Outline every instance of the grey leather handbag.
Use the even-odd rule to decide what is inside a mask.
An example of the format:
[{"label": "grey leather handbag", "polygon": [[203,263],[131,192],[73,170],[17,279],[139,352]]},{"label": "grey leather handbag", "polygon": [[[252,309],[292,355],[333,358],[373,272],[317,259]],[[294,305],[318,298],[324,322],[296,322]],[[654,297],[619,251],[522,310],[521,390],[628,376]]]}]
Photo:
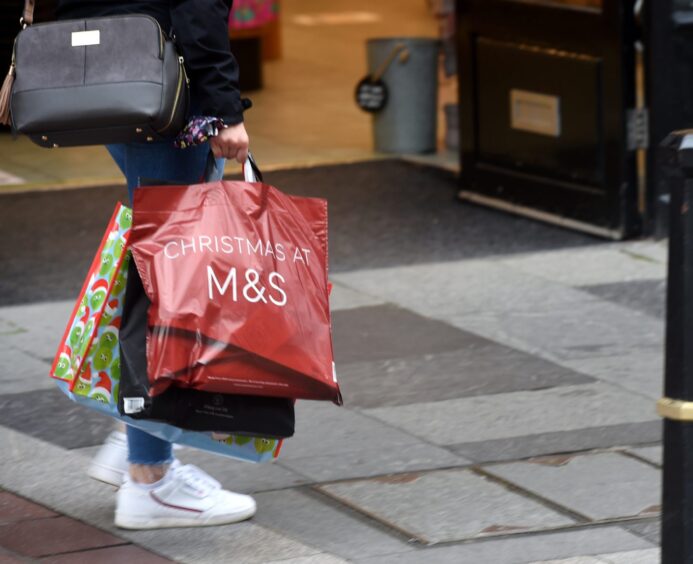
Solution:
[{"label": "grey leather handbag", "polygon": [[76,20],[69,20],[31,25],[33,17],[33,1],[27,0],[23,19],[24,27],[15,40],[12,64],[0,100],[0,119],[2,119],[2,102],[9,106],[5,113],[15,131],[27,135],[37,144],[46,147],[89,145],[129,142],[151,142],[175,136],[185,125],[189,88],[183,59],[178,53],[173,42],[163,31],[155,19],[142,15],[128,15]]}]

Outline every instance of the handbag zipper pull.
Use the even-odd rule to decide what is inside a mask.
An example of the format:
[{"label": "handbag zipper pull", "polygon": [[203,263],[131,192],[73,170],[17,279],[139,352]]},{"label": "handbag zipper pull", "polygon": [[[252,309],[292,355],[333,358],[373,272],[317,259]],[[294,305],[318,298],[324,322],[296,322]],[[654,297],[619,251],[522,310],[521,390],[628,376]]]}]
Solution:
[{"label": "handbag zipper pull", "polygon": [[178,58],[183,72],[186,84],[189,85],[190,82],[187,73],[184,63],[184,58],[180,55]]}]

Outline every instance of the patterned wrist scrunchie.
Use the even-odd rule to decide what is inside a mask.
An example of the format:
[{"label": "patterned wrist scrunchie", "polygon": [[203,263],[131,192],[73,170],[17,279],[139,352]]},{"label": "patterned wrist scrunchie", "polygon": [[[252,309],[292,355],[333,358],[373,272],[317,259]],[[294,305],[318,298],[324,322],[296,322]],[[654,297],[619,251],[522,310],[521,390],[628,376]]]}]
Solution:
[{"label": "patterned wrist scrunchie", "polygon": [[219,131],[226,127],[222,119],[209,116],[193,116],[189,121],[185,127],[174,140],[174,146],[180,149],[205,143],[211,137],[218,135]]},{"label": "patterned wrist scrunchie", "polygon": [[[228,127],[221,118],[209,116],[192,116],[185,127],[174,140],[174,146],[181,149],[191,146],[199,145],[204,143],[214,136],[218,135],[220,130]],[[243,111],[250,109],[253,105],[251,100],[247,98],[241,98],[241,103]]]}]

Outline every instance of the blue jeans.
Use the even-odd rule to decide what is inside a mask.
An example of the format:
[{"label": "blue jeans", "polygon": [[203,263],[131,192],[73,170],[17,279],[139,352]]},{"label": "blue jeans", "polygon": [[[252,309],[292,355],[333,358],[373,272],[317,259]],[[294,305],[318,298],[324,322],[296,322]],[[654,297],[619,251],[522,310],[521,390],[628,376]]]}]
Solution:
[{"label": "blue jeans", "polygon": [[[216,170],[206,171],[208,154],[210,150],[208,144],[180,149],[175,148],[170,140],[165,142],[119,144],[105,146],[126,178],[130,200],[132,203],[134,190],[140,185],[140,179],[176,183],[197,183],[201,181],[204,174],[208,172],[206,181],[221,180],[224,168],[224,159],[216,159]],[[136,428],[128,426],[127,433],[129,454],[128,459],[131,463],[151,465],[170,463],[173,459],[171,443],[153,436]]]},{"label": "blue jeans", "polygon": [[[193,184],[201,181],[206,168],[207,159],[210,149],[208,143],[183,149],[177,149],[168,141],[149,143],[137,143],[106,145],[107,149],[126,178],[131,203],[134,191],[140,184],[140,180],[154,180],[173,183],[182,183]],[[225,159],[216,159],[216,170],[204,180],[210,181],[222,179]]]}]

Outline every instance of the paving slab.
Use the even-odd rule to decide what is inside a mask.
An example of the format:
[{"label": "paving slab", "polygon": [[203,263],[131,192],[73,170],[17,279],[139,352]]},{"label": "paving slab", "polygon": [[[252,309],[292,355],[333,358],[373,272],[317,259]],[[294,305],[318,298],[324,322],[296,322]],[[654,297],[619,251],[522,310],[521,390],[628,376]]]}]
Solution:
[{"label": "paving slab", "polygon": [[311,491],[293,489],[281,491],[262,493],[256,496],[260,510],[254,520],[269,529],[282,531],[303,543],[348,560],[386,554],[401,553],[414,550],[414,546],[399,535],[357,512],[337,503],[323,495]]},{"label": "paving slab", "polygon": [[0,564],[23,564],[27,561],[21,558],[21,560],[12,554],[0,548]]},{"label": "paving slab", "polygon": [[348,561],[326,553],[321,553],[310,556],[287,559],[267,561],[267,564],[348,564]]},{"label": "paving slab", "polygon": [[0,345],[10,346],[20,350],[39,360],[52,361],[74,306],[74,301],[69,300],[50,302],[43,302],[4,307],[0,308]]},{"label": "paving slab", "polygon": [[540,352],[552,359],[569,360],[618,355],[624,356],[643,347],[660,348],[664,345],[664,326],[662,322],[642,313],[606,301],[598,300],[594,302],[583,302],[578,309],[567,305],[549,309],[524,312],[503,311],[499,312],[488,311],[480,314],[450,316],[444,320],[462,329],[476,333],[499,342],[531,353]]},{"label": "paving slab", "polygon": [[559,361],[565,367],[596,378],[600,380],[613,383],[630,391],[646,395],[655,401],[662,397],[663,389],[664,347],[658,345],[639,347],[635,350],[610,356],[603,356],[589,357]]},{"label": "paving slab", "polygon": [[658,420],[653,402],[648,398],[627,392],[611,384],[596,383],[525,392],[515,392],[402,406],[370,409],[364,412],[385,422],[439,445],[451,445],[556,432]]},{"label": "paving slab", "polygon": [[0,358],[2,362],[0,369],[0,388],[3,394],[9,394],[33,391],[34,390],[55,388],[55,384],[49,379],[48,374],[51,364],[36,358],[18,349],[6,346],[0,343]]},{"label": "paving slab", "polygon": [[468,460],[363,414],[322,402],[311,402],[303,401],[296,404],[296,435],[285,442],[277,463],[312,481],[324,481],[377,475],[394,472],[466,465]]},{"label": "paving slab", "polygon": [[472,464],[468,459],[442,448],[427,444],[418,444],[406,446],[384,445],[378,448],[365,448],[360,450],[322,456],[310,456],[287,459],[280,458],[277,464],[289,469],[313,482],[321,482],[355,478],[370,477],[393,473],[466,466]]},{"label": "paving slab", "polygon": [[114,419],[74,403],[53,385],[51,389],[0,395],[0,424],[69,449],[101,444],[113,428]]},{"label": "paving slab", "polygon": [[121,546],[117,546],[99,549],[76,552],[45,558],[40,561],[44,564],[128,564],[132,563],[139,564],[172,564],[172,560],[166,559],[132,544]]},{"label": "paving slab", "polygon": [[362,408],[369,408],[400,405],[523,390],[530,390],[595,382],[592,378],[543,359],[466,332],[460,332],[462,349],[455,351],[392,359],[344,364],[339,367],[340,385],[347,405]]},{"label": "paving slab", "polygon": [[597,557],[593,556],[580,556],[564,559],[557,559],[536,561],[529,564],[604,564],[603,560]]},{"label": "paving slab", "polygon": [[600,555],[599,557],[601,562],[605,564],[660,564],[660,549],[654,547],[653,549],[649,549]]},{"label": "paving slab", "polygon": [[332,288],[330,295],[330,307],[331,311],[342,310],[384,304],[384,299],[358,291],[340,283],[337,283],[331,280]]},{"label": "paving slab", "polygon": [[123,539],[65,516],[51,518],[27,520],[0,525],[0,545],[7,549],[22,555],[34,558],[51,555],[88,549],[126,544]]},{"label": "paving slab", "polygon": [[631,448],[627,450],[633,454],[654,464],[661,466],[663,459],[663,448],[660,444],[660,446],[652,446],[637,448]]},{"label": "paving slab", "polygon": [[338,371],[341,363],[397,358],[407,356],[439,353],[462,348],[469,335],[445,323],[424,317],[413,312],[390,304],[337,311],[332,315],[335,357]]},{"label": "paving slab", "polygon": [[357,564],[420,564],[424,562],[439,564],[523,564],[534,560],[562,558],[587,552],[600,553],[653,548],[650,543],[617,527],[599,527],[590,529],[510,537],[441,547],[426,547],[410,553],[398,554],[356,560]]},{"label": "paving slab", "polygon": [[497,312],[507,311],[524,312],[542,311],[568,305],[579,306],[584,303],[599,301],[595,296],[506,266],[498,261],[483,261],[474,260],[445,263],[424,264],[384,269],[363,270],[335,275],[336,280],[358,290],[405,307],[423,315],[443,319],[452,316],[492,311]]},{"label": "paving slab", "polygon": [[645,241],[641,242],[616,243],[563,250],[559,252],[548,252],[530,253],[501,259],[503,264],[532,275],[567,285],[578,286],[614,283],[633,280],[642,280],[665,279],[667,272],[667,246],[665,242]]},{"label": "paving slab", "polygon": [[536,561],[530,564],[659,564],[660,560],[660,550],[656,548],[649,549],[630,551],[594,556],[581,556],[565,559]]},{"label": "paving slab", "polygon": [[230,562],[246,564],[259,564],[274,560],[288,560],[292,558],[314,556],[320,554],[319,550],[299,543],[287,537],[250,522],[244,522],[233,525],[218,527],[204,527],[181,529],[166,529],[151,531],[133,531],[126,536],[132,541],[153,551],[179,562],[195,564],[217,564],[221,562]]},{"label": "paving slab", "polygon": [[31,502],[25,499],[8,492],[0,491],[0,524],[6,524],[29,519],[36,519],[60,516],[58,514],[40,505]]},{"label": "paving slab", "polygon": [[625,523],[621,527],[643,538],[654,545],[660,546],[661,542],[661,523],[659,519],[655,519],[651,520],[641,521],[630,523]]},{"label": "paving slab", "polygon": [[614,302],[629,308],[637,310],[661,320],[665,319],[666,305],[666,288],[667,282],[666,278],[652,280],[639,280],[587,286],[582,286],[581,289],[605,300]]},{"label": "paving slab", "polygon": [[351,481],[322,485],[317,488],[343,502],[398,529],[416,539],[427,544],[466,540],[493,535],[542,530],[575,524],[573,519],[558,513],[530,499],[517,494],[468,470],[452,469],[429,472],[401,474],[372,479]]},{"label": "paving slab", "polygon": [[370,416],[325,402],[307,401],[298,401],[295,408],[296,416],[295,436],[285,442],[281,452],[281,461],[313,456],[338,455],[350,452],[357,452],[370,449],[407,447],[422,444],[421,440],[388,424],[374,419]]},{"label": "paving slab", "polygon": [[[545,455],[600,449],[645,443],[651,443],[662,439],[662,422],[656,420],[642,423],[632,423],[599,427],[591,427],[569,431],[553,432],[503,439],[479,441],[446,446],[446,448],[466,458],[478,463],[515,460]],[[640,449],[628,449],[632,451]]]},{"label": "paving slab", "polygon": [[593,520],[649,516],[659,513],[661,500],[661,473],[651,466],[618,453],[601,453],[582,455],[560,455],[521,462],[489,466],[484,469],[490,473]]}]

